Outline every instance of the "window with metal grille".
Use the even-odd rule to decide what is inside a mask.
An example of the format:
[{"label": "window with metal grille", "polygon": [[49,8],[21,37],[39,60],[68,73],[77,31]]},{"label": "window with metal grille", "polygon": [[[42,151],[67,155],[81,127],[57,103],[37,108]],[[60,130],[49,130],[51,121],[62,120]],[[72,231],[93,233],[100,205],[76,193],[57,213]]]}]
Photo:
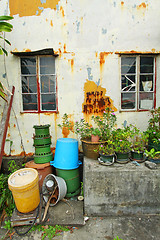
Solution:
[{"label": "window with metal grille", "polygon": [[156,77],[155,70],[155,62],[156,60],[154,56],[144,55],[139,55],[135,56],[121,56],[121,109],[124,110],[149,110],[154,108],[155,106],[155,75]]},{"label": "window with metal grille", "polygon": [[23,111],[32,112],[57,111],[57,102],[56,85],[55,62],[55,57],[53,56],[35,56],[33,57],[21,57],[21,71],[22,91]]}]

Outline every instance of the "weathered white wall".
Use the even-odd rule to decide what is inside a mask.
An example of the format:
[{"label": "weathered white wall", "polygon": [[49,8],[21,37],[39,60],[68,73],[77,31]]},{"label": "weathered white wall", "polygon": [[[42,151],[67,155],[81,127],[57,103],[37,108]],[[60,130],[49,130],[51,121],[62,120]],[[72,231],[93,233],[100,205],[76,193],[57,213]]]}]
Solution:
[{"label": "weathered white wall", "polygon": [[[7,78],[9,84],[16,87],[13,105],[16,117],[12,110],[10,121],[10,125],[7,138],[13,140],[12,155],[20,154],[23,150],[21,146],[21,140],[16,119],[17,118],[19,127],[26,153],[34,152],[32,137],[34,132],[33,125],[40,124],[51,124],[50,130],[52,137],[52,147],[54,147],[57,138],[62,137],[61,130],[56,126],[60,122],[64,113],[70,114],[70,119],[74,121],[83,116],[82,109],[82,105],[84,101],[84,85],[87,79],[96,83],[100,79],[101,86],[106,89],[106,96],[113,100],[113,104],[117,109],[118,124],[120,127],[125,119],[129,123],[134,123],[143,130],[146,128],[149,114],[148,112],[119,112],[120,108],[120,59],[117,52],[122,51],[132,51],[144,53],[148,52],[155,53],[160,53],[160,23],[159,19],[160,13],[160,4],[159,0],[147,0],[143,1],[135,0],[125,0],[121,1],[109,0],[92,0],[63,0],[51,1],[57,4],[55,8],[48,6],[45,0],[28,1],[32,6],[24,11],[25,1],[15,0],[0,0],[0,15],[8,14],[13,14],[14,18],[11,22],[15,29],[10,33],[6,33],[6,38],[11,41],[12,45],[6,47],[8,51],[15,51],[38,50],[46,48],[52,48],[60,55],[56,59],[56,69],[58,84],[58,113],[42,114],[22,113],[20,67],[19,58],[11,54],[7,57],[0,56],[0,78],[7,87]],[[160,104],[160,97],[158,93],[160,89],[160,58],[157,54],[157,108]],[[36,9],[36,3],[40,4],[34,15],[30,9]],[[19,1],[20,8],[19,13],[15,13]],[[2,113],[2,109],[3,102],[0,99],[0,109]],[[7,142],[5,152],[8,153],[9,147]],[[5,71],[5,65],[7,70],[7,77],[4,75]],[[75,137],[73,133],[68,137]],[[102,53],[105,53],[102,60]],[[41,13],[42,7],[45,7]]]}]

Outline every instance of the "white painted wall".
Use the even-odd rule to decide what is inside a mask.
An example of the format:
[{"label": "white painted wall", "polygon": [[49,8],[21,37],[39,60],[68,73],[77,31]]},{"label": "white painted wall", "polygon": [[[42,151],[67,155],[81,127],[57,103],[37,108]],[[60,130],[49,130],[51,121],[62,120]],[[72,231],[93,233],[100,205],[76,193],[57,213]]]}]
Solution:
[{"label": "white painted wall", "polygon": [[[64,113],[70,114],[73,121],[77,120],[82,115],[82,104],[84,100],[84,84],[87,79],[96,82],[100,79],[102,87],[106,88],[106,95],[110,97],[114,102],[115,107],[118,109],[117,115],[119,127],[125,119],[129,123],[135,124],[143,130],[147,127],[149,112],[119,112],[120,108],[120,62],[119,55],[115,52],[120,51],[155,52],[160,53],[160,23],[159,19],[160,13],[160,2],[157,0],[148,1],[130,0],[117,1],[113,0],[91,0],[60,0],[55,10],[50,8],[44,9],[40,16],[25,16],[21,17],[17,14],[11,22],[15,29],[10,33],[6,33],[6,38],[11,41],[12,45],[6,47],[8,51],[25,51],[27,48],[33,51],[48,48],[53,48],[55,52],[61,54],[56,59],[56,68],[58,84],[58,107],[59,113],[41,114],[22,113],[20,66],[19,58],[9,54],[4,63],[4,56],[0,56],[0,79],[7,86],[13,84],[16,88],[13,104],[13,108],[17,118],[12,111],[10,121],[10,125],[7,138],[13,140],[12,153],[14,156],[22,152],[20,133],[21,134],[26,153],[34,152],[32,137],[34,132],[33,125],[40,124],[51,124],[50,130],[52,138],[52,147],[55,146],[57,138],[62,137],[61,130],[56,126],[60,122]],[[160,89],[160,58],[157,54],[157,108],[160,104],[160,95],[158,94]],[[0,15],[10,14],[9,0],[0,0]],[[102,52],[109,52],[113,53],[106,56],[102,72],[100,69],[100,63],[99,54]],[[3,102],[0,98],[0,111],[3,112]],[[5,148],[5,153],[9,152],[8,142]],[[70,62],[73,58],[74,64],[72,70]],[[6,67],[7,71],[7,78],[4,76]],[[73,133],[68,137],[76,137]]]}]

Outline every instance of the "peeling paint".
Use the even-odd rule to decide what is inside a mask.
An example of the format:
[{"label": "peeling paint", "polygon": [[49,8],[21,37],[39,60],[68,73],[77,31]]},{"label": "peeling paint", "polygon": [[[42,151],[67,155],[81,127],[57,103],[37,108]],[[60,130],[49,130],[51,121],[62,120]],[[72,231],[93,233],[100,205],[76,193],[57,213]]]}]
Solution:
[{"label": "peeling paint", "polygon": [[91,70],[93,70],[89,67],[87,68],[88,76],[88,80],[93,80],[93,75],[91,75]]},{"label": "peeling paint", "polygon": [[90,81],[88,79],[84,85],[84,102],[82,105],[82,112],[85,114],[102,114],[104,110],[108,107],[110,107],[112,110],[117,111],[116,107],[113,104],[113,100],[108,96],[106,96],[106,89],[100,86],[96,86],[98,85],[93,81]]},{"label": "peeling paint", "polygon": [[53,28],[53,21],[51,19],[50,24]]},{"label": "peeling paint", "polygon": [[59,2],[59,0],[33,0],[35,1],[31,0],[11,0],[9,1],[10,15],[13,16],[19,14],[20,17],[27,16],[40,15],[43,10],[47,8],[54,9],[56,10]]}]

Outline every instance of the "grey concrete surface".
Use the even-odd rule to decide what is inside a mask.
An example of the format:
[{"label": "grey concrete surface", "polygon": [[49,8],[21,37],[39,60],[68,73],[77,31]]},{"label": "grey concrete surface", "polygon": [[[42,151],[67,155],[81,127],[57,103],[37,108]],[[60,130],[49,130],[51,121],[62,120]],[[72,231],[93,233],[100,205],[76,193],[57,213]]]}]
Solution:
[{"label": "grey concrete surface", "polygon": [[[51,239],[60,240],[113,240],[117,236],[124,240],[160,240],[160,215],[142,215],[144,216],[120,217],[91,217],[86,221],[85,225],[77,228],[73,228],[73,232],[64,232],[57,236]],[[29,233],[24,236],[18,236],[15,232],[12,236],[12,240],[38,240],[42,239],[42,234],[44,233],[36,231]],[[0,228],[0,235],[1,237],[5,235],[6,230]],[[45,238],[46,240],[49,238]]]},{"label": "grey concrete surface", "polygon": [[113,165],[109,166],[104,166],[98,163],[98,161],[90,159],[84,157],[84,209],[85,213],[89,216],[109,216],[107,215],[115,216],[124,215],[147,214],[155,214],[160,213],[160,165],[157,164],[157,169],[152,170],[148,168],[142,163],[136,165],[132,162],[125,164],[114,163]]}]

